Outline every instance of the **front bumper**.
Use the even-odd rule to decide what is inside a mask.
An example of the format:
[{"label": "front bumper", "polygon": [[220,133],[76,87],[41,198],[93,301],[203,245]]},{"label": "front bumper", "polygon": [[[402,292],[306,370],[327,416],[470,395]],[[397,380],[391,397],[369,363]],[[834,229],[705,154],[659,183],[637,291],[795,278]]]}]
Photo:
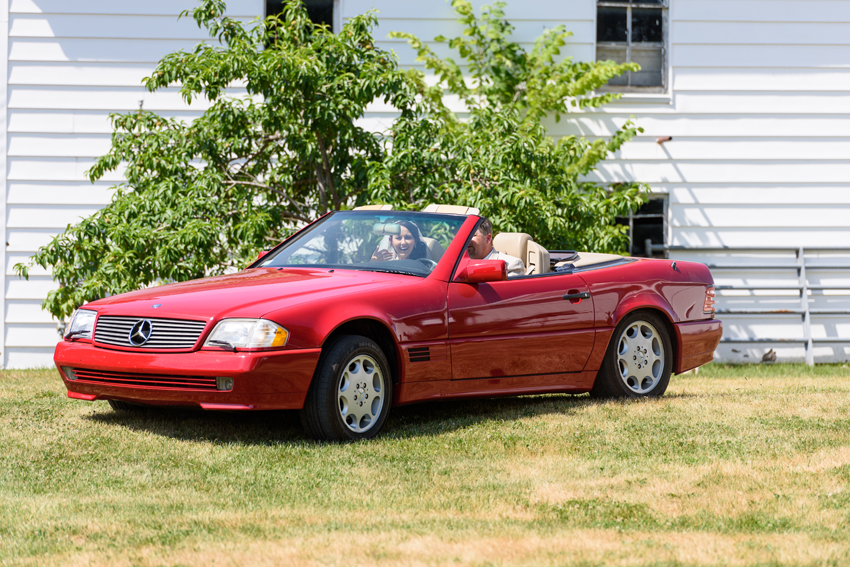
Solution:
[{"label": "front bumper", "polygon": [[[96,347],[89,343],[63,341],[56,346],[54,361],[67,388],[69,397],[90,400],[117,400],[152,405],[199,406],[208,409],[298,409],[302,407],[322,349],[311,349],[253,352],[201,351],[177,354],[125,352]],[[68,379],[61,367],[97,372],[148,377],[166,376],[175,377],[227,377],[233,380],[233,390],[223,391],[195,388],[187,385],[160,384],[150,381],[138,380],[144,385],[106,383],[102,380]]]}]

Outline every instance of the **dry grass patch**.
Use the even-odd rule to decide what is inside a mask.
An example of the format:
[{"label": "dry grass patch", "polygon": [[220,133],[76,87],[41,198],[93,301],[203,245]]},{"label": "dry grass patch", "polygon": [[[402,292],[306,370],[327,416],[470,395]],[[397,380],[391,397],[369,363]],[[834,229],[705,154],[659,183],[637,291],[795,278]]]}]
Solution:
[{"label": "dry grass patch", "polygon": [[595,402],[588,398],[559,395],[421,405],[393,410],[385,435],[369,443],[326,445],[307,442],[293,413],[226,414],[183,410],[116,414],[103,402],[91,404],[68,399],[53,371],[3,372],[0,378],[0,565],[582,565],[850,565],[850,370],[842,366],[808,368],[790,365],[737,367],[709,366],[697,375],[674,377],[667,397],[637,402]]}]

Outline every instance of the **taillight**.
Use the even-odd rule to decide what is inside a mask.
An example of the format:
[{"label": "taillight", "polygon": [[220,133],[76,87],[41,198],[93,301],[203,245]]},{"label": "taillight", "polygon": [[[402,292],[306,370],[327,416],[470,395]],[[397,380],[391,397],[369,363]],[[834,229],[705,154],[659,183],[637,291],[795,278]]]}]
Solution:
[{"label": "taillight", "polygon": [[714,316],[715,312],[715,290],[713,286],[707,286],[705,294],[704,306],[703,313],[709,315]]}]

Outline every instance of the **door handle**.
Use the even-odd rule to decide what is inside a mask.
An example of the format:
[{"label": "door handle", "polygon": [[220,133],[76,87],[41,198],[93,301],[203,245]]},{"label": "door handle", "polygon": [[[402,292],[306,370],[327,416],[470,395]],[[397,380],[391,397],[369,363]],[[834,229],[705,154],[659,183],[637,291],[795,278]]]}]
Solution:
[{"label": "door handle", "polygon": [[563,297],[564,300],[573,300],[590,299],[590,293],[586,291],[585,292],[566,294]]}]

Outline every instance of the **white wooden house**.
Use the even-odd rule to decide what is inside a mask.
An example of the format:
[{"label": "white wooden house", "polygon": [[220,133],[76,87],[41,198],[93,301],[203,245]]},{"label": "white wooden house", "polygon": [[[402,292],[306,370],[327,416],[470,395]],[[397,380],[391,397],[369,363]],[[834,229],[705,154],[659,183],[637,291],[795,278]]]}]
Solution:
[{"label": "white wooden house", "polygon": [[[643,237],[651,233],[656,253],[713,264],[738,263],[739,270],[715,269],[717,285],[733,285],[739,289],[720,292],[720,309],[791,311],[784,314],[724,314],[725,338],[795,339],[799,342],[723,343],[717,354],[722,360],[757,361],[771,348],[781,360],[801,359],[806,355],[805,332],[848,342],[814,342],[812,352],[816,361],[846,360],[850,351],[850,323],[842,312],[850,306],[844,291],[819,288],[850,286],[850,267],[849,253],[816,250],[850,245],[850,44],[847,39],[850,0],[557,0],[513,0],[506,11],[520,41],[529,44],[547,27],[563,23],[574,33],[564,51],[580,61],[623,56],[642,63],[646,73],[625,79],[623,101],[550,125],[554,135],[604,136],[632,115],[646,131],[605,164],[596,177],[603,181],[636,180],[651,183],[656,201],[633,219],[634,250],[643,251]],[[109,147],[108,113],[139,108],[191,119],[203,111],[203,104],[184,105],[174,89],[150,95],[139,84],[163,55],[206,38],[190,18],[177,21],[177,13],[194,5],[193,0],[1,0],[0,57],[3,103],[0,113],[3,209],[0,217],[6,237],[0,319],[3,366],[13,368],[51,365],[58,324],[39,305],[55,284],[48,273],[35,272],[28,282],[16,277],[12,268],[66,226],[108,202],[110,179],[92,186],[83,174]],[[307,0],[316,14],[338,28],[345,18],[372,8],[379,9],[381,46],[396,50],[405,66],[418,65],[406,43],[386,38],[390,30],[411,31],[426,39],[460,30],[453,12],[445,0]],[[228,0],[229,14],[247,19],[266,13],[266,0]],[[811,249],[801,273],[798,248]],[[787,290],[753,290],[748,287],[789,285]],[[719,247],[751,248],[747,250],[714,250]]]}]

